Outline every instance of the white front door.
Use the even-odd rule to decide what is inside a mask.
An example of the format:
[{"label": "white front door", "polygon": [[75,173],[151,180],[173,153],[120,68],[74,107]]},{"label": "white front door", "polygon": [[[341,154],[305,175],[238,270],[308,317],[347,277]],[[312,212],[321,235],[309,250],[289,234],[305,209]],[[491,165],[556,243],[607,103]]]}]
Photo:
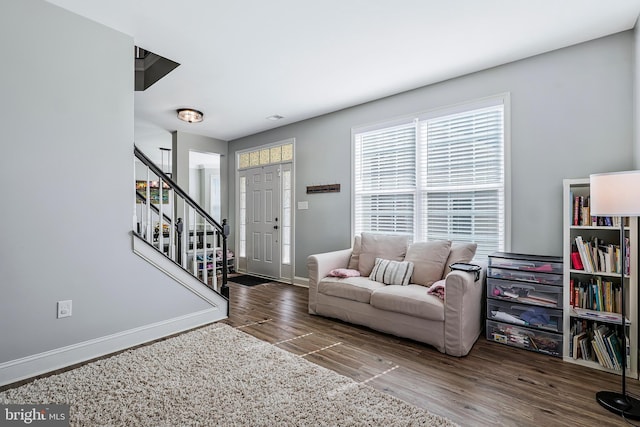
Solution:
[{"label": "white front door", "polygon": [[280,165],[274,165],[254,168],[246,171],[247,183],[246,195],[247,211],[247,227],[246,231],[247,243],[247,272],[274,278],[280,278],[280,264],[281,260],[279,236],[280,232],[279,212],[281,211],[280,198]]}]

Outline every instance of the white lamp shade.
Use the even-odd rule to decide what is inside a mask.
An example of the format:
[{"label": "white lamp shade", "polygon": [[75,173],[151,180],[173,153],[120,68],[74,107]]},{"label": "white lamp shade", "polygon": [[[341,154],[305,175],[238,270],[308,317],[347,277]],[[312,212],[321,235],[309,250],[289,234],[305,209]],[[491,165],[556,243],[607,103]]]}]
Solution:
[{"label": "white lamp shade", "polygon": [[640,216],[640,170],[629,171],[597,174],[590,175],[590,213],[594,216],[615,216],[630,217]]}]

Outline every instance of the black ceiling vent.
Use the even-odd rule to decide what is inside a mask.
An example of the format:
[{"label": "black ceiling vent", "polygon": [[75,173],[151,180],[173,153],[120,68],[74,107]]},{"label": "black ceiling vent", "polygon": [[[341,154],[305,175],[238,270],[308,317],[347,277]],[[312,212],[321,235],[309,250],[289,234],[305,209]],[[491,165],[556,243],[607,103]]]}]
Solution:
[{"label": "black ceiling vent", "polygon": [[134,47],[135,61],[135,91],[144,91],[156,82],[162,78],[174,69],[180,64],[136,46]]}]

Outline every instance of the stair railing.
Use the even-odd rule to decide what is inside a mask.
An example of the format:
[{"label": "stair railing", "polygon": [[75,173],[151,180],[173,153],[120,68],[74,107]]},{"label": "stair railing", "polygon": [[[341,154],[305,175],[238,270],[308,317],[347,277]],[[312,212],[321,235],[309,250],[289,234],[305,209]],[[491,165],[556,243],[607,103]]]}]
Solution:
[{"label": "stair railing", "polygon": [[[214,219],[166,174],[140,150],[134,146],[134,155],[145,167],[144,179],[136,181],[135,233],[165,255],[204,283],[228,298],[229,292],[227,281],[227,272],[228,268],[227,239],[229,232],[227,220],[223,219],[221,224]],[[220,264],[222,280],[219,290],[217,284],[217,276],[218,260]],[[140,170],[135,176],[141,176]],[[209,278],[210,265],[212,272]]]}]

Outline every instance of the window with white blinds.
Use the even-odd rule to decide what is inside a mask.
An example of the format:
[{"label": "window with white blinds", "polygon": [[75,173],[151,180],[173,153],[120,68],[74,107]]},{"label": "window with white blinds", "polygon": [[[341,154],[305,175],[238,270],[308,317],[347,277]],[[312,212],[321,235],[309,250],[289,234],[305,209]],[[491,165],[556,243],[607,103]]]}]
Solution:
[{"label": "window with white blinds", "polygon": [[416,195],[416,126],[412,123],[355,135],[355,222],[356,232],[367,231],[383,232],[393,234],[414,234],[414,218]]},{"label": "window with white blinds", "polygon": [[403,123],[354,133],[355,155],[355,180],[354,221],[356,234],[366,231],[409,235],[414,241],[445,240],[478,243],[477,255],[481,257],[505,248],[505,148],[504,97],[497,97],[489,102],[483,101],[482,106],[474,105],[458,108],[456,112],[433,113],[408,119]]}]

